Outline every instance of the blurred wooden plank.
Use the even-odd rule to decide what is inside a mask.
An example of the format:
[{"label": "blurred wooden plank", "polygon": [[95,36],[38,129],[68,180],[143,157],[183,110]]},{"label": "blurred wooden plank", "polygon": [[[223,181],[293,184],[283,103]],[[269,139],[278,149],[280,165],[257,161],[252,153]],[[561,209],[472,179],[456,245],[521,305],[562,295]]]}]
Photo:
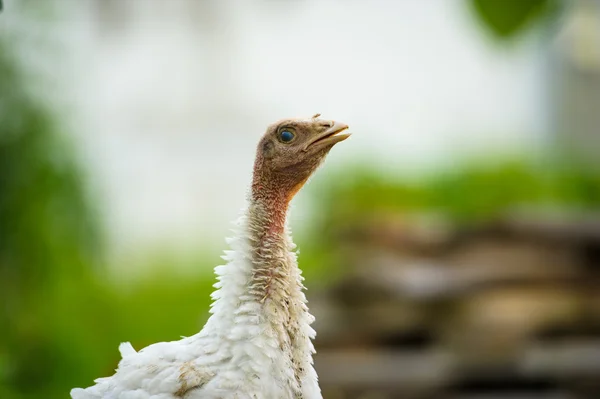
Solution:
[{"label": "blurred wooden plank", "polygon": [[446,260],[428,259],[405,259],[384,254],[361,259],[361,264],[368,264],[370,267],[357,270],[356,275],[348,277],[331,290],[334,295],[343,289],[346,296],[361,292],[361,304],[375,296],[399,299],[418,300],[453,298],[470,294],[498,286],[579,286],[587,281],[574,264],[560,261],[552,262],[552,258],[557,259],[556,254],[550,253],[540,259],[537,266],[511,258],[498,262],[485,261],[491,258],[498,257],[496,253],[490,253],[479,256],[480,261],[471,260],[467,263],[461,258],[450,263]]},{"label": "blurred wooden plank", "polygon": [[443,396],[443,399],[578,399],[578,397],[566,392],[540,393],[534,393],[505,392],[498,394],[493,393],[481,394],[469,394],[461,395]]},{"label": "blurred wooden plank", "polygon": [[319,380],[323,386],[335,385],[346,388],[355,387],[396,387],[401,386],[407,389],[411,389],[420,387],[427,388],[440,387],[450,379],[455,362],[452,355],[438,351],[413,353],[407,352],[377,350],[373,351],[352,352],[348,351],[320,351],[315,358],[315,366],[319,375]]},{"label": "blurred wooden plank", "polygon": [[560,344],[539,344],[532,347],[525,351],[519,363],[519,370],[527,375],[536,376],[543,375],[561,379],[575,376],[580,377],[594,377],[600,380],[600,340],[597,341],[579,342],[567,342]]},{"label": "blurred wooden plank", "polygon": [[576,216],[567,214],[542,214],[535,216],[521,212],[516,212],[497,225],[500,230],[531,237],[537,237],[543,239],[560,242],[587,241],[591,241],[600,244],[600,215],[596,213]]},{"label": "blurred wooden plank", "polygon": [[[318,372],[323,386],[335,386],[343,389],[366,387],[416,389],[440,389],[463,375],[460,356],[439,350],[431,350],[418,352],[373,350],[353,351],[319,351],[315,359],[315,366]],[[560,380],[575,376],[582,377],[600,378],[600,341],[558,344],[538,344],[526,349],[513,360],[514,370],[524,378],[555,378]],[[472,375],[474,365],[470,362],[468,375]],[[490,372],[489,364],[484,372]]]},{"label": "blurred wooden plank", "polygon": [[[373,246],[422,254],[439,255],[459,246],[481,238],[510,239],[533,243],[557,244],[563,247],[584,242],[600,245],[600,213],[572,215],[568,213],[541,213],[534,210],[518,210],[508,214],[503,218],[494,221],[459,229],[443,218],[420,217],[395,217],[394,213],[383,218],[363,222],[358,225],[346,226],[341,233],[341,241],[350,240],[364,246]],[[436,220],[433,224],[429,219]]]}]

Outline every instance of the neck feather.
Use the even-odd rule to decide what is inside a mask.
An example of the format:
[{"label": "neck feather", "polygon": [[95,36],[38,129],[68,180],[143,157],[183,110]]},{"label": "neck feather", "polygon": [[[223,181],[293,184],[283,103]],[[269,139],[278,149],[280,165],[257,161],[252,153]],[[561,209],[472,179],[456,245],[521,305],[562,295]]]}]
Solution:
[{"label": "neck feather", "polygon": [[[288,381],[291,390],[295,392],[320,392],[312,364],[314,330],[310,326],[314,319],[308,312],[301,273],[297,264],[295,249],[286,222],[289,195],[261,187],[258,191],[253,184],[247,209],[238,222],[237,237],[228,241],[232,249],[223,257],[228,263],[215,269],[219,282],[214,286],[218,288],[212,295],[214,302],[211,309],[212,316],[201,334],[215,335],[232,347],[232,352],[241,351],[246,354],[249,362],[256,363],[262,354],[265,358],[265,364],[273,364],[271,373],[284,373],[281,377]],[[257,349],[249,351],[249,342],[257,345]],[[287,370],[294,372],[289,375]],[[278,359],[273,363],[272,358]]]}]

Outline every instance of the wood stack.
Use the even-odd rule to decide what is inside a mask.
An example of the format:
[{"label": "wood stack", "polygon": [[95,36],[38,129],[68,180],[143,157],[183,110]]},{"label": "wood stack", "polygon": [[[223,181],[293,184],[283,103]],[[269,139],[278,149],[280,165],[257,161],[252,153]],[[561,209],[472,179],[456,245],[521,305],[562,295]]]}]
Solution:
[{"label": "wood stack", "polygon": [[457,228],[434,219],[394,220],[389,217],[345,227],[337,233],[338,245],[342,245],[347,272],[342,280],[317,295],[311,294],[311,309],[317,318],[316,364],[325,398],[504,398],[508,399],[527,398],[600,398],[600,219],[588,217],[584,220],[545,218],[536,219],[520,216],[469,228]]}]

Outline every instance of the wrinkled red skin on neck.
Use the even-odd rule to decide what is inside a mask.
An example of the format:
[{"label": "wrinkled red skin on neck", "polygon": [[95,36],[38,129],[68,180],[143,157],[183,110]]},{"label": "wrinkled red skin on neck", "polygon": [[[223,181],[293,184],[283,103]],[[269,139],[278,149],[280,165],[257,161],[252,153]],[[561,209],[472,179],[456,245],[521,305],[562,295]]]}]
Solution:
[{"label": "wrinkled red skin on neck", "polygon": [[300,176],[292,170],[284,174],[272,171],[265,167],[263,157],[258,155],[254,167],[254,171],[251,189],[251,200],[255,203],[260,205],[270,217],[266,226],[266,235],[273,237],[283,234],[285,227],[286,216],[290,201],[302,186],[307,179]]},{"label": "wrinkled red skin on neck", "polygon": [[289,191],[276,187],[272,184],[266,185],[261,183],[260,179],[255,178],[252,187],[252,201],[261,206],[270,217],[265,226],[267,236],[276,237],[284,232],[287,210],[291,199],[287,193]]}]

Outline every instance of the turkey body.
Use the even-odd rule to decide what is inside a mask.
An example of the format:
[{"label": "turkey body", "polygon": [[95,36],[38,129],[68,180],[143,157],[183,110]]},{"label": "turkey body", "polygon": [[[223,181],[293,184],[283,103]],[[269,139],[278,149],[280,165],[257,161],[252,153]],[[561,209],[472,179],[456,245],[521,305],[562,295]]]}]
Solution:
[{"label": "turkey body", "polygon": [[[119,347],[122,359],[114,376],[96,379],[96,385],[85,389],[77,388],[71,391],[72,399],[197,399],[201,398],[274,399],[321,399],[321,395],[311,357],[314,350],[311,339],[316,334],[309,324],[314,320],[308,311],[298,268],[290,267],[285,278],[281,279],[287,300],[279,301],[273,298],[263,300],[258,286],[255,293],[247,289],[256,271],[252,251],[254,239],[248,230],[260,234],[260,228],[249,226],[249,216],[242,216],[237,223],[237,235],[228,241],[231,247],[223,257],[228,263],[215,269],[218,278],[217,289],[213,294],[212,314],[202,331],[195,335],[176,341],[156,343],[136,352],[128,342]],[[287,234],[282,243],[273,242],[269,255],[274,261],[293,266],[297,264],[293,243]]]}]

